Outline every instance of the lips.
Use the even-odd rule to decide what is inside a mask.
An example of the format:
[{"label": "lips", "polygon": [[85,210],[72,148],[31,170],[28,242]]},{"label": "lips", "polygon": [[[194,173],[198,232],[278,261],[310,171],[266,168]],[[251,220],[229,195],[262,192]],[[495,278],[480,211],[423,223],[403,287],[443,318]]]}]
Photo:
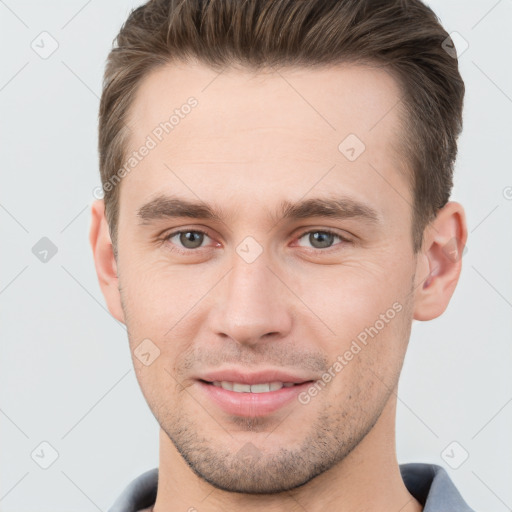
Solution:
[{"label": "lips", "polygon": [[247,417],[263,416],[271,414],[286,406],[289,407],[296,401],[299,394],[308,388],[315,379],[307,375],[294,374],[278,369],[267,369],[252,373],[238,369],[207,372],[196,378],[198,390],[205,395],[208,404],[214,405],[225,412],[231,415]]},{"label": "lips", "polygon": [[198,380],[196,384],[198,388],[199,392],[203,394],[209,407],[214,407],[232,416],[249,417],[256,417],[269,415],[285,407],[300,407],[298,399],[299,394],[307,390],[311,383],[307,382],[300,384],[296,384],[290,387],[283,387],[279,390],[259,393],[247,392],[238,392],[227,390],[204,381]]},{"label": "lips", "polygon": [[267,369],[256,372],[250,372],[240,369],[232,369],[228,370],[222,370],[207,372],[197,377],[196,379],[211,383],[223,381],[248,385],[253,385],[277,382],[299,384],[310,381],[315,380],[315,378],[309,375],[304,375],[294,374],[278,369]]}]

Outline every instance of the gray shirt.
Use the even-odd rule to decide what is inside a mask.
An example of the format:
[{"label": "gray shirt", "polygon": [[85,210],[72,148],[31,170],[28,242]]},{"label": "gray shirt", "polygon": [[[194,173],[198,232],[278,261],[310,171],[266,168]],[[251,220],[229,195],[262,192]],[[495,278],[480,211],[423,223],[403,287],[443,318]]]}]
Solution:
[{"label": "gray shirt", "polygon": [[[474,512],[465,502],[451,480],[445,469],[435,464],[415,463],[408,463],[399,465],[404,483],[409,492],[424,508],[423,512]],[[130,483],[107,512],[139,512],[155,503],[157,490],[158,476],[158,467],[141,474]]]}]

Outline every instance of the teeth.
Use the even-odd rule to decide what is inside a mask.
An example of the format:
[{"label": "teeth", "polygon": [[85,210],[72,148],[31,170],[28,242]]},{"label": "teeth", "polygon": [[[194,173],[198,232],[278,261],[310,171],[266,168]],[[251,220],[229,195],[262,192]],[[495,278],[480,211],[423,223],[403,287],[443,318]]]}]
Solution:
[{"label": "teeth", "polygon": [[230,391],[246,393],[252,392],[253,393],[263,393],[271,391],[276,391],[284,387],[290,387],[294,386],[294,383],[286,383],[278,382],[264,383],[251,385],[239,383],[230,382],[226,381],[214,381],[213,384],[214,385]]},{"label": "teeth", "polygon": [[[251,386],[249,385],[241,384],[237,383],[233,383],[232,387],[232,391],[239,392],[251,392]],[[223,384],[222,382],[221,386]]]}]

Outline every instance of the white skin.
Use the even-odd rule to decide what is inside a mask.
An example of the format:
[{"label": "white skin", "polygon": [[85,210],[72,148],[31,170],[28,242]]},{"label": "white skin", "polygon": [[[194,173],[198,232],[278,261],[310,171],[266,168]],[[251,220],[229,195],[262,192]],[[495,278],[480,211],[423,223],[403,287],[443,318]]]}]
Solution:
[{"label": "white skin", "polygon": [[[427,321],[443,314],[455,289],[461,270],[461,258],[447,258],[446,244],[456,237],[460,250],[468,237],[463,206],[450,201],[426,229],[422,250],[414,255],[411,234],[413,198],[404,157],[393,150],[401,127],[396,105],[401,93],[395,80],[383,70],[361,65],[339,65],[310,70],[299,68],[255,73],[233,68],[218,74],[202,64],[192,62],[163,66],[144,78],[131,110],[129,152],[138,149],[157,125],[194,95],[199,104],[121,181],[117,261],[113,253],[102,199],[93,204],[90,238],[100,285],[112,315],[127,326],[134,367],[143,393],[160,427],[159,486],[154,510],[241,511],[419,511],[423,508],[408,492],[400,476],[395,447],[396,390],[413,320]],[[398,301],[403,307],[306,406],[296,401],[269,415],[247,418],[230,415],[205,399],[194,378],[203,372],[231,365],[252,371],[272,367],[318,379],[348,348],[359,333],[375,322]],[[278,214],[280,202],[343,195],[364,203],[377,211],[381,223],[375,225],[361,218],[336,219],[323,216],[283,220]],[[221,220],[182,217],[162,218],[142,224],[136,213],[144,204],[162,194],[205,203],[221,212]],[[353,132],[367,147],[353,163],[338,150],[339,143]],[[148,337],[161,352],[149,367],[141,363],[132,352]],[[235,250],[250,235],[264,248],[262,254],[249,264]],[[183,237],[163,238],[176,230],[208,232],[193,249]],[[325,247],[317,244],[310,234],[327,229],[336,232]],[[248,464],[241,449],[251,445],[253,460]]]}]

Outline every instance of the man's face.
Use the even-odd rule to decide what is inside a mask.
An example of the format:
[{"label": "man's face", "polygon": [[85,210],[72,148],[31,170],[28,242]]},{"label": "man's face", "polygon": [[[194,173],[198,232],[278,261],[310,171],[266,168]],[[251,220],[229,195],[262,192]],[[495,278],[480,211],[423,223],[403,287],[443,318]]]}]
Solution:
[{"label": "man's face", "polygon": [[[392,149],[399,135],[398,105],[399,88],[392,78],[380,69],[358,66],[342,66],[313,70],[295,69],[257,75],[233,69],[218,75],[202,65],[159,68],[142,83],[131,111],[129,153],[143,146],[149,134],[158,144],[121,182],[117,265],[124,317],[132,353],[147,352],[148,366],[132,356],[141,389],[159,424],[194,472],[218,488],[247,493],[275,492],[297,487],[340,462],[360,443],[392,401],[410,334],[416,266],[411,237],[412,194],[409,181],[399,169],[404,160]],[[205,383],[212,372],[233,370],[247,376],[266,371],[281,371],[300,382],[321,380],[326,371],[333,377],[313,392],[311,383],[264,393],[238,394]],[[220,218],[164,215],[171,203],[151,201],[164,197],[208,205]],[[291,205],[312,200],[338,200],[352,215],[334,216],[312,209],[282,211],[283,202]],[[193,96],[197,101],[171,130],[157,141],[154,129]],[[268,382],[285,380],[277,374],[262,376]]]}]

